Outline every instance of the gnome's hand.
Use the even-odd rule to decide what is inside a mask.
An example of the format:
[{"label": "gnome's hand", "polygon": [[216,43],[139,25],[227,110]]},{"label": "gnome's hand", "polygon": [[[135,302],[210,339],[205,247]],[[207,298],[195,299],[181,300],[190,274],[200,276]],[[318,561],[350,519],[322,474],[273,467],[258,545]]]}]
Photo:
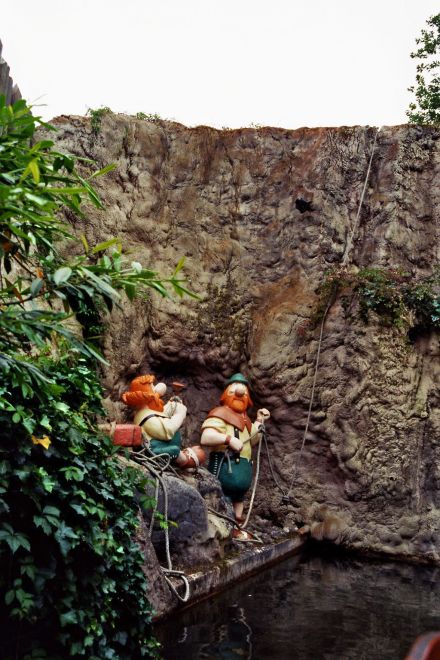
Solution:
[{"label": "gnome's hand", "polygon": [[263,423],[270,418],[270,413],[267,409],[263,408],[258,410],[257,413],[256,421],[260,423]]},{"label": "gnome's hand", "polygon": [[237,452],[237,453],[242,451],[243,445],[242,441],[239,438],[231,437],[228,445],[232,451]]}]

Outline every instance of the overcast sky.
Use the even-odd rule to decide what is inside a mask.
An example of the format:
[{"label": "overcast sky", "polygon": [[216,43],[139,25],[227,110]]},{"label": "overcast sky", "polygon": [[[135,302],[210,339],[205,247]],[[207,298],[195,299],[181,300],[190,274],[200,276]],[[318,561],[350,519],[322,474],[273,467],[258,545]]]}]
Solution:
[{"label": "overcast sky", "polygon": [[411,97],[406,88],[415,81],[415,62],[409,58],[417,37],[430,16],[440,12],[440,0],[192,0],[77,0],[70,2],[55,0],[18,0],[2,3],[0,30],[4,56],[11,68],[11,74],[27,100],[47,104],[38,111],[47,119],[62,114],[85,114],[88,108],[108,106],[114,111],[155,113],[189,125],[206,124],[218,127],[237,127],[257,124],[297,128],[302,126],[391,125],[406,123],[406,110]]}]

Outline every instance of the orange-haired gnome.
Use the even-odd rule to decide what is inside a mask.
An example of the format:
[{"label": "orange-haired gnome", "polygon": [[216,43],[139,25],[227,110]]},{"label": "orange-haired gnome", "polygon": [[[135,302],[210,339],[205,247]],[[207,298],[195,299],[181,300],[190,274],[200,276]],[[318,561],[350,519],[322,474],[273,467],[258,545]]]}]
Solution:
[{"label": "orange-haired gnome", "polygon": [[224,494],[232,500],[236,519],[239,523],[243,521],[243,499],[252,482],[252,446],[257,445],[261,438],[260,425],[271,416],[267,409],[260,409],[257,413],[256,421],[252,423],[247,414],[247,410],[252,404],[248,386],[248,381],[241,373],[232,375],[220,399],[222,405],[211,410],[202,426],[201,444],[211,449],[208,469],[219,478]]},{"label": "orange-haired gnome", "polygon": [[134,424],[139,425],[148,440],[150,449],[154,455],[168,454],[176,465],[182,468],[190,468],[197,467],[204,459],[204,451],[199,447],[181,449],[181,436],[180,429],[186,419],[187,409],[178,397],[173,397],[166,405],[162,398],[165,394],[167,389],[165,383],[154,384],[156,376],[149,374],[137,377],[130,383],[129,390],[122,395],[122,400],[129,406],[135,409]]}]

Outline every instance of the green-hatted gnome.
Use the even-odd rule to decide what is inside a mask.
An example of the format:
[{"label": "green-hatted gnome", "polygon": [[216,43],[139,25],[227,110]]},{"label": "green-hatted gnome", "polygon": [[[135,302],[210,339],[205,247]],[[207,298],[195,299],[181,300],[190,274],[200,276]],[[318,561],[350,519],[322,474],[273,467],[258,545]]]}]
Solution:
[{"label": "green-hatted gnome", "polygon": [[209,469],[220,481],[224,493],[232,502],[237,523],[243,522],[244,497],[252,482],[252,447],[260,442],[261,436],[260,429],[262,423],[270,417],[269,411],[264,408],[258,410],[256,420],[253,424],[247,414],[247,410],[252,404],[247,380],[241,373],[233,375],[229,380],[220,400],[222,405],[211,410],[202,426],[201,445],[210,447]]}]

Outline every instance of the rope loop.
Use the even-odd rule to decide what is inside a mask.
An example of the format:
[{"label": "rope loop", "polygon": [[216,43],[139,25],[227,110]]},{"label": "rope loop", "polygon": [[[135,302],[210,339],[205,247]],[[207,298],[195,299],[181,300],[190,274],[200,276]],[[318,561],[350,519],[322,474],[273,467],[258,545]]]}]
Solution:
[{"label": "rope loop", "polygon": [[[155,481],[155,498],[156,502],[152,514],[149,530],[149,535],[151,538],[154,522],[154,516],[157,510],[157,505],[159,490],[159,485],[162,489],[164,500],[164,520],[166,524],[164,531],[167,568],[160,566],[163,575],[172,592],[181,602],[185,603],[189,600],[191,592],[189,581],[184,572],[173,569],[170,551],[168,520],[168,491],[163,476],[163,471],[168,470],[173,472],[177,475],[176,471],[170,465],[171,458],[169,454],[165,454],[153,455],[147,447],[133,454],[134,460],[138,462],[148,471]],[[170,579],[171,576],[180,578],[184,582],[185,591],[183,596],[181,596]]]},{"label": "rope loop", "polygon": [[[161,567],[162,572],[166,581],[174,595],[183,603],[188,602],[190,595],[190,586],[189,581],[187,577],[184,572],[175,570],[171,570]],[[178,577],[183,581],[185,587],[185,591],[183,596],[179,594],[176,588],[172,582],[169,578],[169,576]]]}]

